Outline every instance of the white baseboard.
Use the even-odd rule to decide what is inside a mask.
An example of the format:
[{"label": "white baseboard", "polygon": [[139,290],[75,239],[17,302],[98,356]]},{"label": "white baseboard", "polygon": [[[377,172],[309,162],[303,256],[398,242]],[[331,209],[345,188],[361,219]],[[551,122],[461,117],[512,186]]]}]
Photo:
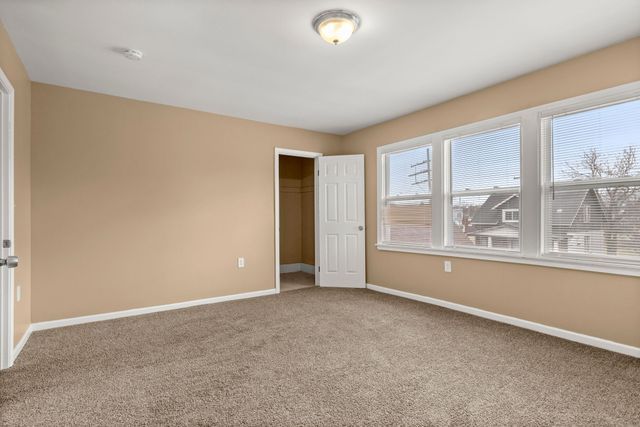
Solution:
[{"label": "white baseboard", "polygon": [[33,326],[31,323],[19,341],[14,347],[12,355],[12,364],[17,358],[20,353],[24,347],[30,336],[33,330]]},{"label": "white baseboard", "polygon": [[337,284],[334,284],[330,285],[319,285],[320,287],[329,288],[341,288],[350,289],[348,288],[355,289],[362,289],[367,288],[367,284],[359,285],[351,285]]},{"label": "white baseboard", "polygon": [[313,265],[302,263],[300,265],[300,271],[310,274],[315,274],[315,266]]},{"label": "white baseboard", "polygon": [[293,263],[291,264],[280,264],[280,273],[286,273],[299,272],[301,271],[310,274],[315,274],[315,268],[313,265],[302,263]]},{"label": "white baseboard", "polygon": [[146,307],[84,316],[34,323],[31,325],[32,331],[37,331],[68,326],[127,317],[171,310],[186,308],[196,306],[243,299],[272,295],[276,293],[275,288],[264,290],[209,298],[169,304]]},{"label": "white baseboard", "polygon": [[484,310],[447,301],[402,291],[375,285],[367,284],[368,289],[375,291],[431,304],[500,322],[580,343],[638,358],[640,358],[640,348],[562,329],[542,324]]}]

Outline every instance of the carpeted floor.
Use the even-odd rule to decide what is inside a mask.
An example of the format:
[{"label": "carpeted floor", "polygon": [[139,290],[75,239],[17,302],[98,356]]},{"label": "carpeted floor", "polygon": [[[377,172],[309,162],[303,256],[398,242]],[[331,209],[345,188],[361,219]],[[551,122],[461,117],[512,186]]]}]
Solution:
[{"label": "carpeted floor", "polygon": [[363,290],[313,288],[284,294],[38,332],[34,333],[13,368],[0,372],[0,424],[6,425],[296,425],[640,425],[640,360],[604,351],[430,305]]},{"label": "carpeted floor", "polygon": [[307,288],[311,288],[315,286],[315,276],[311,274],[299,271],[301,272],[283,273],[280,276],[281,281],[280,284],[280,291],[283,292]]}]

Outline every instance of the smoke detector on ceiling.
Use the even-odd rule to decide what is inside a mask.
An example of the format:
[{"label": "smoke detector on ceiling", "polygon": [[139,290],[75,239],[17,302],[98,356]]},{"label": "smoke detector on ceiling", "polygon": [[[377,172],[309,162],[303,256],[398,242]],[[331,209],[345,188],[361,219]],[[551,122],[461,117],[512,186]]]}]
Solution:
[{"label": "smoke detector on ceiling", "polygon": [[128,49],[122,49],[122,53],[127,59],[137,61],[141,60],[143,56],[143,52],[139,51],[141,50],[132,49],[126,48]]}]

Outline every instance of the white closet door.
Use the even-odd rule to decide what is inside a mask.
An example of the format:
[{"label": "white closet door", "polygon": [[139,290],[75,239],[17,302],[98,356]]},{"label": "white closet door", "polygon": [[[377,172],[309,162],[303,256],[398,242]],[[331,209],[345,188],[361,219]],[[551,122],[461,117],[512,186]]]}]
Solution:
[{"label": "white closet door", "polygon": [[344,156],[324,156],[319,158],[319,174],[318,178],[319,198],[319,243],[320,257],[319,286],[365,288],[365,246],[364,177],[364,155],[346,155]]}]

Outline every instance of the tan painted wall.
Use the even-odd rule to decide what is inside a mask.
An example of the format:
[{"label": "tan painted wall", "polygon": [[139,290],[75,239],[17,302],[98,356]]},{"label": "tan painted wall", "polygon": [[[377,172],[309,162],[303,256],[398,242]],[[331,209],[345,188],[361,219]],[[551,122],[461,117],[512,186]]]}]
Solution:
[{"label": "tan painted wall", "polygon": [[279,162],[280,190],[280,264],[302,263],[302,195],[301,191],[302,175],[302,170],[300,158],[288,156],[280,156]]},{"label": "tan painted wall", "polygon": [[[274,150],[276,146],[330,154],[338,151],[340,138],[336,136],[289,128],[41,84],[32,83],[33,294],[32,318],[34,322],[274,288]],[[246,269],[235,268],[237,256],[246,257]]]},{"label": "tan painted wall", "polygon": [[18,342],[30,324],[31,316],[31,184],[30,161],[31,109],[31,84],[25,68],[20,60],[4,27],[0,23],[0,67],[11,82],[15,92],[14,131],[14,137],[15,209],[15,254],[20,257],[20,264],[15,273],[15,286],[21,286],[21,301],[14,304],[14,343]]},{"label": "tan painted wall", "polygon": [[[443,299],[637,346],[640,342],[640,279],[636,278],[502,263],[455,259],[451,275],[442,273],[442,257],[376,251],[375,246],[375,148],[381,145],[640,79],[640,38],[351,134],[344,138],[39,84],[32,84],[33,280],[32,322],[257,290],[273,287],[273,148],[277,146],[336,154],[364,153],[366,157],[367,189],[367,282]],[[236,256],[245,255],[248,267],[243,270],[235,269]]]},{"label": "tan painted wall", "polygon": [[302,263],[310,265],[315,265],[315,214],[314,210],[315,206],[314,201],[314,160],[310,158],[301,158],[302,166],[301,198],[302,221]]},{"label": "tan painted wall", "polygon": [[640,37],[453,100],[430,108],[347,135],[343,140],[347,153],[365,153],[366,166],[367,282],[374,284],[446,300],[640,347],[640,278],[465,259],[453,259],[453,273],[443,273],[443,257],[378,251],[374,245],[376,241],[376,147],[547,103],[630,82],[640,80]]},{"label": "tan painted wall", "polygon": [[314,159],[286,156],[280,156],[280,258],[280,264],[301,263],[315,265],[314,250],[315,233],[314,222],[314,182],[313,177]]}]

